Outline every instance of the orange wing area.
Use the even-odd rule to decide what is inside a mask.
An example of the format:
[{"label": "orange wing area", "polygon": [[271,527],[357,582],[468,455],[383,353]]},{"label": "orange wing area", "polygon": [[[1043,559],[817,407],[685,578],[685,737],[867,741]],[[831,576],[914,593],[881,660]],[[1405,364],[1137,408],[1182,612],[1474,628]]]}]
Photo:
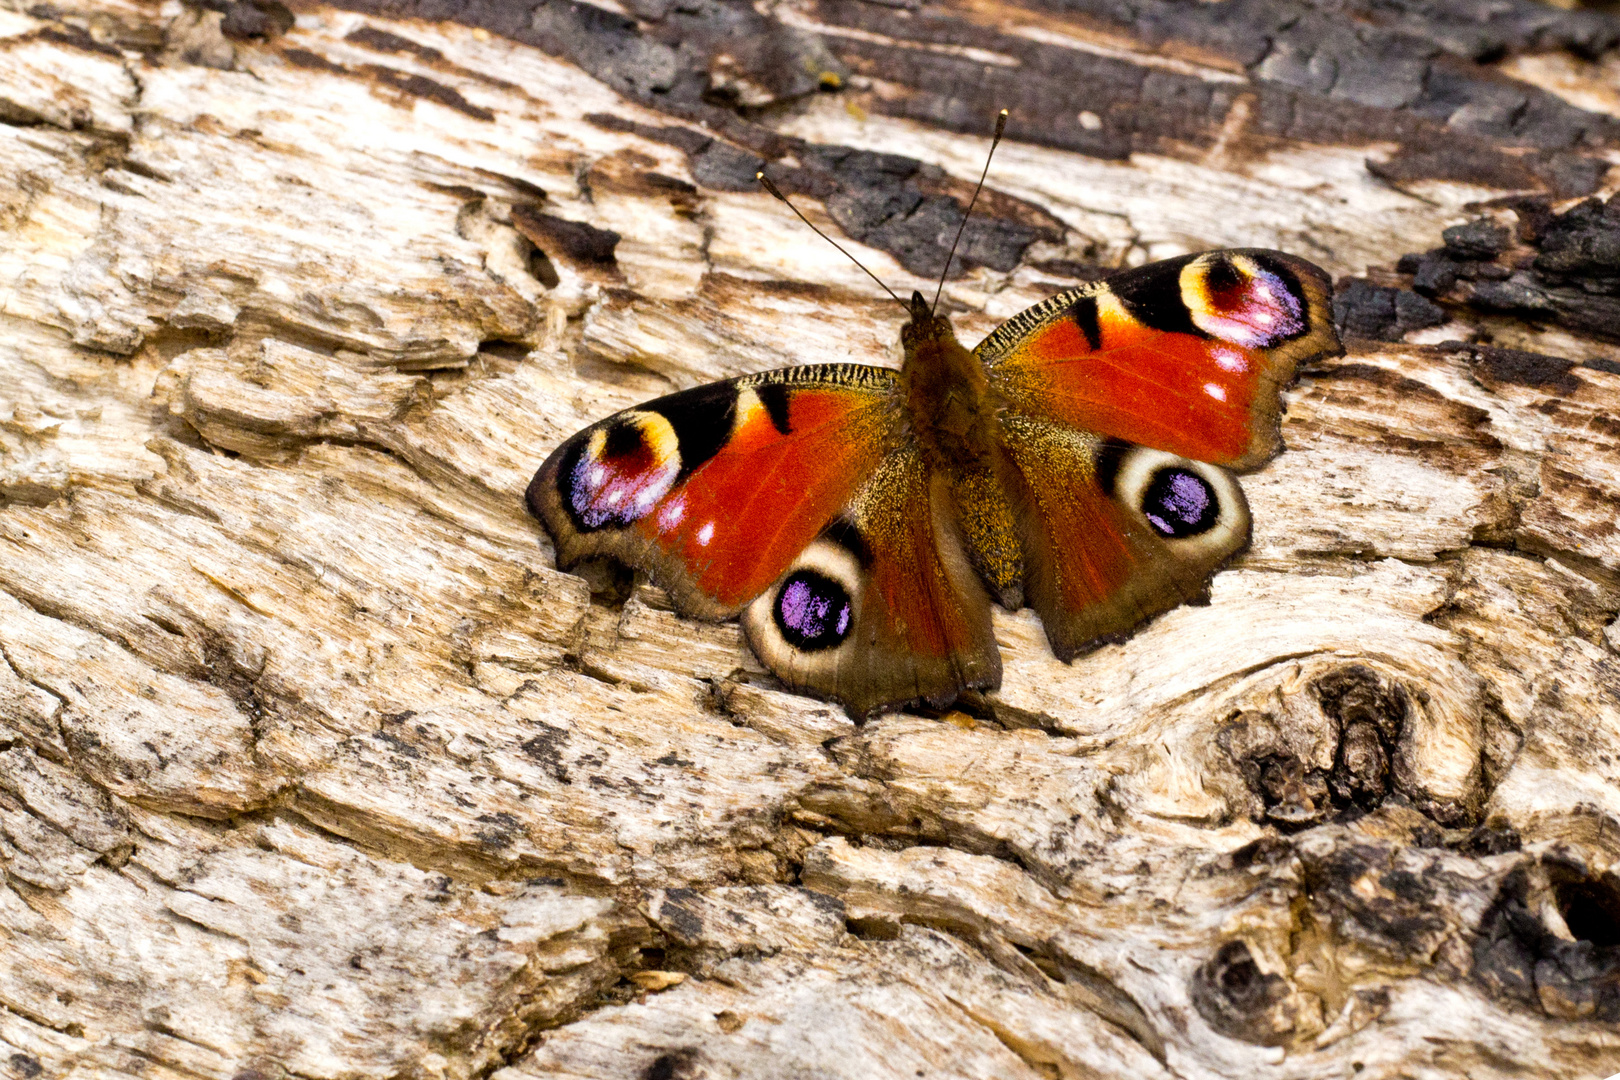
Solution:
[{"label": "orange wing area", "polygon": [[557,544],[559,566],[566,568],[585,558],[604,554],[649,574],[686,614],[728,618],[772,584],[793,560],[844,508],[900,434],[892,371],[855,365],[818,365],[766,373],[684,391],[611,416],[571,438],[551,454],[530,485],[527,502]]},{"label": "orange wing area", "polygon": [[1326,275],[1310,264],[1276,252],[1229,251],[1157,262],[1054,297],[1009,320],[974,351],[987,366],[991,383],[1015,411],[1190,458],[1237,468],[1255,467],[1276,452],[1281,388],[1292,380],[1299,364],[1338,351]]},{"label": "orange wing area", "polygon": [[1265,386],[1256,375],[1264,370],[1263,358],[1248,350],[1229,349],[1231,371],[1219,366],[1204,341],[1185,335],[1152,330],[1128,320],[1102,317],[1102,345],[1094,351],[1071,321],[1057,321],[1032,333],[1006,370],[1009,389],[1021,409],[1128,441],[1206,461],[1224,463],[1243,457],[1253,437],[1252,406],[1257,392],[1276,389],[1275,378]]},{"label": "orange wing area", "polygon": [[792,388],[787,399],[787,424],[791,434],[783,436],[763,406],[740,411],[730,441],[670,494],[661,509],[638,523],[637,530],[681,565],[695,587],[732,612],[767,588],[845,506],[887,448],[891,433],[884,410],[872,408],[869,395],[843,387]]}]

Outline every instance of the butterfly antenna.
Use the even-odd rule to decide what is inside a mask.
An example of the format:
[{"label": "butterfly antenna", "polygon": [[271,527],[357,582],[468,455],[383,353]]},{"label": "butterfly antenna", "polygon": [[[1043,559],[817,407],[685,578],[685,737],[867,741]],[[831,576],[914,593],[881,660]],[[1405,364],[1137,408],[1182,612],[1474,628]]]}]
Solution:
[{"label": "butterfly antenna", "polygon": [[910,309],[895,292],[844,248],[812,223],[797,207],[792,204],[774,182],[761,171],[756,173],[756,179],[771,195],[789,207],[810,229],[837,249],[873,280],[909,313]]},{"label": "butterfly antenna", "polygon": [[984,184],[993,155],[1004,133],[1008,117],[1008,109],[1003,109],[998,113],[991,147],[979,180],[954,240],[938,285],[930,313],[935,312],[956,250],[968,220]]}]

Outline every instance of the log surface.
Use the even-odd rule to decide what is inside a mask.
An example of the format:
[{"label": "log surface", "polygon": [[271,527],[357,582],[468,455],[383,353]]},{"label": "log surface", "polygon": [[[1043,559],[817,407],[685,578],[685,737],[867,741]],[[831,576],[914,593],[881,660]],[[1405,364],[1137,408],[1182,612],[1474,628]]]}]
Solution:
[{"label": "log surface", "polygon": [[[1620,19],[1520,0],[1319,4],[1301,0],[881,0],[350,0],[289,10],[274,0],[73,0],[37,8],[6,0],[0,28],[0,1076],[201,1078],[1194,1078],[1601,1077],[1620,1070],[1620,211],[1603,201],[1620,183]],[[587,422],[655,395],[742,373],[813,361],[894,363],[899,314],[868,279],[754,186],[761,167],[901,294],[938,275],[1000,106],[1012,121],[944,297],[967,341],[1034,301],[1112,268],[1213,246],[1278,246],[1330,270],[1349,349],[1289,391],[1284,454],[1244,481],[1256,521],[1252,547],[1215,579],[1209,605],[1173,610],[1126,642],[1059,664],[1030,612],[996,614],[1005,685],[949,714],[892,714],[857,727],[838,709],[780,689],[728,625],[680,620],[656,589],[560,573],[520,494],[547,451]]]}]

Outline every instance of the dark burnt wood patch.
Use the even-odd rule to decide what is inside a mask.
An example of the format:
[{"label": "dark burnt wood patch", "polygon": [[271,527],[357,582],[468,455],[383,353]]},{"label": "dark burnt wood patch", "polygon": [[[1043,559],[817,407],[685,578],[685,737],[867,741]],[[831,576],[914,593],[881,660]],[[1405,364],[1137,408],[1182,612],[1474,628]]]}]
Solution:
[{"label": "dark burnt wood patch", "polygon": [[295,21],[291,10],[278,0],[197,0],[196,7],[221,13],[225,16],[220,25],[221,36],[234,41],[272,40],[283,35],[293,27]]},{"label": "dark burnt wood patch", "polygon": [[[1539,867],[1527,862],[1506,876],[1494,901],[1479,925],[1473,944],[1473,980],[1492,995],[1562,1020],[1585,1019],[1611,1023],[1620,1020],[1620,879],[1613,873],[1593,874],[1577,861],[1555,855],[1544,856]],[[1564,924],[1555,928],[1544,913],[1550,901]]]},{"label": "dark burnt wood patch", "polygon": [[283,59],[297,67],[345,75],[350,74],[346,68],[314,52],[300,48],[285,48],[280,51]]},{"label": "dark burnt wood patch", "polygon": [[1428,965],[1450,932],[1444,883],[1436,871],[1419,872],[1423,862],[1398,858],[1397,850],[1385,844],[1350,842],[1324,850],[1299,845],[1307,895],[1314,913],[1345,936],[1388,958]]},{"label": "dark burnt wood patch", "polygon": [[1346,278],[1335,286],[1333,301],[1334,322],[1342,337],[1387,341],[1402,341],[1407,333],[1444,324],[1448,317],[1442,308],[1410,289],[1377,285],[1360,278]]},{"label": "dark burnt wood patch", "polygon": [[[823,23],[931,46],[899,50],[880,41],[829,37],[834,51],[857,71],[908,89],[907,95],[882,95],[873,108],[960,130],[970,130],[980,111],[1007,106],[1013,137],[1113,159],[1141,150],[1174,152],[1180,143],[1200,150],[1213,144],[1241,98],[1248,116],[1238,144],[1262,151],[1268,139],[1328,143],[1397,142],[1393,158],[1368,166],[1393,183],[1433,178],[1580,195],[1595,189],[1605,165],[1585,151],[1620,139],[1620,126],[1606,116],[1587,112],[1413,33],[1393,28],[1373,30],[1354,18],[1297,4],[1270,2],[1187,5],[1022,4],[1006,8],[1009,26],[1022,9],[1036,8],[1067,22],[1081,35],[1090,28],[1135,34],[1146,53],[1204,51],[1251,75],[1249,84],[1210,81],[1197,76],[1030,40],[934,8],[903,20],[860,0],[822,0],[815,9]],[[1620,23],[1600,16],[1581,20],[1566,36],[1601,51],[1612,47]],[[1005,59],[999,64],[937,50],[977,48]],[[1531,148],[1532,156],[1504,153],[1502,147]]]},{"label": "dark burnt wood patch", "polygon": [[574,262],[605,267],[615,264],[615,248],[621,237],[614,231],[601,229],[583,222],[573,221],[541,212],[529,206],[515,205],[512,210],[513,223],[520,233],[548,255],[557,254]]},{"label": "dark burnt wood patch", "polygon": [[[844,86],[851,71],[883,80],[886,92],[860,96],[862,107],[959,131],[984,131],[999,107],[1010,109],[1008,134],[1016,139],[1117,160],[1139,151],[1202,155],[1220,139],[1227,155],[1259,154],[1279,145],[1394,143],[1395,151],[1367,167],[1391,183],[1443,179],[1564,196],[1594,191],[1606,167],[1599,152],[1620,145],[1620,123],[1503,76],[1490,64],[1508,54],[1556,49],[1600,57],[1620,42],[1620,19],[1596,12],[1553,12],[1529,0],[1443,0],[1327,5],[1300,0],[1235,0],[1195,6],[1163,0],[1019,0],[999,8],[906,5],[906,12],[860,0],[821,0],[806,11],[830,31],[817,36],[731,0],[634,0],[631,18],[584,3],[524,0],[337,0],[341,7],[395,19],[451,20],[490,30],[573,62],[626,96],[705,131],[671,125],[656,130],[688,153],[697,184],[719,190],[751,190],[755,171],[792,153],[800,166],[770,172],[784,190],[820,198],[847,235],[889,251],[915,273],[936,274],[964,202],[951,179],[921,163],[844,147],[811,147],[756,122],[781,102]],[[1049,226],[1037,210],[993,193],[964,238],[966,262],[1008,269]],[[1101,31],[1136,42],[1145,60],[1093,52],[1010,32],[1024,24],[1085,36]],[[1247,81],[1224,81],[1154,61],[1194,55]]]},{"label": "dark burnt wood patch", "polygon": [[1172,0],[1028,0],[1025,6],[1130,31],[1149,44],[1176,38],[1207,52],[1231,58],[1245,67],[1256,67],[1276,51],[1280,43],[1319,42],[1346,24],[1362,28],[1358,41],[1332,41],[1336,52],[1376,52],[1394,42],[1421,42],[1435,51],[1480,62],[1526,52],[1569,51],[1584,57],[1595,57],[1615,47],[1618,33],[1614,20],[1591,11],[1560,11],[1530,0],[1505,0],[1497,5],[1468,0],[1348,0],[1330,5],[1302,0],[1241,0],[1190,9]]},{"label": "dark burnt wood patch", "polygon": [[283,48],[280,54],[284,60],[298,67],[364,79],[403,97],[433,101],[481,121],[493,121],[494,115],[490,109],[471,103],[455,89],[421,75],[379,65],[368,64],[352,69],[313,52],[299,48]]},{"label": "dark burnt wood patch", "polygon": [[[1611,341],[1620,341],[1620,201],[1613,197],[1605,201],[1591,197],[1562,212],[1555,212],[1549,199],[1516,198],[1491,207],[1496,213],[1446,230],[1442,247],[1401,257],[1395,269],[1411,277],[1412,287],[1420,294],[1487,313],[1513,315],[1533,323],[1547,323]],[[1573,389],[1573,378],[1561,373],[1554,381]],[[1537,371],[1546,366],[1523,362]]]},{"label": "dark burnt wood patch", "polygon": [[1571,373],[1577,365],[1571,360],[1532,352],[1480,345],[1462,347],[1459,351],[1466,352],[1472,374],[1487,388],[1493,389],[1504,384],[1522,385],[1560,395],[1570,395],[1580,388],[1582,382]]},{"label": "dark burnt wood patch", "polygon": [[[797,152],[801,164],[794,169],[771,164],[765,170],[784,192],[810,195],[822,199],[830,216],[850,238],[892,253],[909,271],[929,278],[943,273],[953,237],[962,225],[970,192],[951,184],[941,168],[901,156],[843,147],[803,144]],[[986,200],[986,214],[975,213],[962,232],[953,268],[960,272],[976,264],[1007,272],[1017,266],[1025,251],[1036,239],[1060,239],[1062,227],[1037,208],[1026,204],[1010,211],[1019,201],[1005,194]],[[1012,211],[1017,216],[997,216]]]},{"label": "dark burnt wood patch", "polygon": [[755,191],[760,188],[755,175],[766,165],[767,156],[780,156],[788,152],[787,141],[779,139],[751,140],[766,144],[758,150],[747,149],[681,125],[643,125],[612,114],[597,113],[587,115],[586,119],[605,130],[629,133],[679,148],[686,153],[693,178],[703,187],[721,191]]},{"label": "dark burnt wood patch", "polygon": [[344,40],[376,51],[413,56],[422,62],[432,64],[441,62],[445,59],[442,52],[389,32],[370,26],[362,26],[347,34]]},{"label": "dark burnt wood patch", "polygon": [[1225,943],[1194,972],[1189,988],[1191,1000],[1202,1017],[1216,1030],[1232,1038],[1259,1045],[1282,1045],[1289,1041],[1294,1025],[1293,1015],[1282,1007],[1292,993],[1292,987],[1281,976],[1261,971],[1247,943],[1239,938]]},{"label": "dark burnt wood patch", "polygon": [[[683,126],[650,126],[595,113],[589,119],[607,129],[629,131],[685,150],[694,179],[704,186],[725,190],[760,191],[756,174],[764,170],[784,192],[820,199],[842,230],[853,239],[889,252],[911,271],[923,276],[940,275],[973,189],[934,166],[903,156],[837,146],[820,145],[755,129],[750,131],[732,127],[732,135],[746,139],[746,149]],[[1005,271],[1017,266],[1028,246],[1039,239],[1058,240],[1064,235],[1061,222],[1034,204],[987,187],[963,233],[952,269],[957,275],[978,264]],[[774,162],[791,155],[799,164],[790,166]]]},{"label": "dark burnt wood patch", "polygon": [[409,97],[432,101],[481,121],[493,121],[494,115],[490,109],[473,104],[453,88],[437,82],[419,74],[400,71],[380,65],[367,64],[357,70],[378,84]]},{"label": "dark burnt wood patch", "polygon": [[294,16],[288,8],[277,0],[238,0],[230,5],[220,26],[221,35],[234,41],[271,40],[287,33],[294,25]]},{"label": "dark burnt wood patch", "polygon": [[1261,820],[1289,833],[1331,822],[1350,822],[1377,809],[1392,796],[1403,805],[1413,806],[1433,820],[1420,828],[1422,843],[1438,847],[1442,836],[1441,826],[1470,825],[1480,799],[1478,791],[1462,804],[1441,804],[1425,797],[1401,772],[1399,750],[1412,706],[1405,688],[1362,665],[1352,664],[1325,674],[1314,681],[1310,690],[1337,737],[1333,764],[1325,769],[1296,757],[1273,717],[1243,713],[1226,724],[1218,735],[1218,744],[1231,756],[1258,799]]}]

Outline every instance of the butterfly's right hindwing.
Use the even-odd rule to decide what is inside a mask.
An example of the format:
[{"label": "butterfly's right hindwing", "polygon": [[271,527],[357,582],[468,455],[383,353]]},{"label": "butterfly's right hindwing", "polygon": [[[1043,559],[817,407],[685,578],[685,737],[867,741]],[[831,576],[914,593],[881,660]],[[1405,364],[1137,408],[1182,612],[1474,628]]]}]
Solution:
[{"label": "butterfly's right hindwing", "polygon": [[1012,416],[1003,427],[1003,441],[1025,538],[1025,600],[1038,613],[1055,655],[1066,660],[1097,644],[1122,637],[1149,618],[1205,594],[1211,574],[1249,542],[1250,514],[1241,488],[1229,470],[1166,452],[1112,440],[1048,421]]}]

